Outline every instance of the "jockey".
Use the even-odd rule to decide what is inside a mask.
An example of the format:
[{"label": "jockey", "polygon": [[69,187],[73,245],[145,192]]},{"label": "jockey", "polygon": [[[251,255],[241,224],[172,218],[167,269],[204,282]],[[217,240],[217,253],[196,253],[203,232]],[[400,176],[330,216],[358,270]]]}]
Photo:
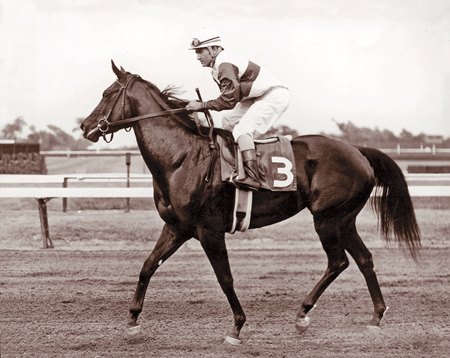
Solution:
[{"label": "jockey", "polygon": [[214,81],[218,84],[221,93],[218,98],[204,102],[196,101],[190,101],[185,108],[189,111],[213,110],[217,111],[228,110],[223,117],[223,128],[232,131],[234,137],[242,154],[243,163],[246,177],[241,180],[233,179],[237,184],[251,190],[258,190],[260,185],[255,148],[253,138],[264,134],[281,116],[288,107],[289,99],[289,90],[269,72],[255,63],[224,51],[220,37],[213,33],[209,33],[193,39],[189,50],[195,50],[197,57],[203,67],[210,67]]}]

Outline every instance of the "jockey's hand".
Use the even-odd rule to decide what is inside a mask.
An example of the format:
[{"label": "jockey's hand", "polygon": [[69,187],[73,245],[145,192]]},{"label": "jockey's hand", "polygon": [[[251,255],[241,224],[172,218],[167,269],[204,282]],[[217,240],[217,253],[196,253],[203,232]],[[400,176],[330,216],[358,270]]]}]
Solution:
[{"label": "jockey's hand", "polygon": [[201,111],[202,109],[202,102],[195,100],[196,101],[191,101],[185,106],[186,110],[190,112]]}]

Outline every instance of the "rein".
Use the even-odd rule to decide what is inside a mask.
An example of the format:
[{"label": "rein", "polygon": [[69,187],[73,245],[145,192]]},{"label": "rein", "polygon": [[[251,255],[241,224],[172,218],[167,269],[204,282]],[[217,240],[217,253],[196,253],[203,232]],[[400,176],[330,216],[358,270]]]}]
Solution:
[{"label": "rein", "polygon": [[[141,120],[146,119],[162,116],[169,115],[186,112],[186,108],[179,108],[177,109],[170,109],[143,115],[129,118],[116,121],[112,122],[109,122],[106,117],[100,120],[97,126],[101,132],[107,132],[111,128],[117,127],[136,122]],[[101,127],[105,124],[105,128]]]},{"label": "rein", "polygon": [[[111,108],[106,115],[102,116],[104,117],[98,121],[96,128],[101,132],[105,142],[110,143],[113,138],[113,132],[111,132],[111,137],[109,141],[105,138],[108,131],[112,128],[122,126],[136,122],[145,119],[161,116],[174,114],[179,113],[186,112],[186,108],[173,109],[161,111],[153,113],[125,119],[125,96],[129,97],[126,92],[127,88],[131,85],[131,83],[139,77],[138,75],[132,75],[123,86],[118,80],[114,81],[120,85],[120,89],[115,99]],[[122,95],[121,106],[121,120],[111,122],[108,120],[118,101]],[[156,99],[158,97],[153,97]]]},{"label": "rein", "polygon": [[[112,140],[115,132],[110,132],[111,136],[109,140],[106,139],[107,132],[112,128],[123,127],[127,130],[128,125],[137,122],[141,120],[187,112],[185,108],[170,109],[129,118],[125,118],[125,96],[129,97],[126,92],[127,88],[137,79],[141,77],[138,75],[133,75],[126,81],[125,86],[117,80],[116,81],[120,86],[120,90],[117,95],[110,110],[97,123],[96,130],[99,130],[102,134],[104,140],[109,144]],[[209,127],[208,134],[202,134],[201,126],[198,119],[195,120],[197,130],[200,136],[210,138],[209,147],[212,153],[205,181],[209,182],[212,176],[215,163],[218,155],[216,142],[213,135],[214,124],[211,116],[207,110],[205,113]],[[108,120],[118,101],[122,95],[121,108],[121,115],[122,119],[113,122]],[[151,95],[153,99],[163,108],[168,106],[160,97],[154,95],[152,90]],[[197,88],[196,90],[200,100],[202,99]]]}]

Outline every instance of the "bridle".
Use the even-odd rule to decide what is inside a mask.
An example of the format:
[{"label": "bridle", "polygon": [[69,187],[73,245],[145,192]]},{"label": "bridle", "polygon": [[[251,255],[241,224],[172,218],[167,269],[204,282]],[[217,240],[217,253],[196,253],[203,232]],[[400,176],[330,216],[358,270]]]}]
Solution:
[{"label": "bridle", "polygon": [[[112,106],[106,115],[98,121],[97,126],[91,131],[100,131],[106,143],[110,143],[113,138],[114,132],[110,132],[111,136],[109,140],[106,139],[106,135],[111,128],[120,127],[131,130],[130,124],[134,123],[141,120],[180,113],[184,113],[189,112],[184,108],[168,109],[166,110],[129,118],[125,118],[125,97],[128,97],[131,107],[132,103],[127,94],[126,91],[136,79],[140,78],[140,76],[132,74],[127,80],[124,85],[117,80],[114,82],[119,83],[120,89],[115,98]],[[218,156],[217,145],[213,134],[214,124],[213,120],[208,111],[205,109],[205,114],[209,125],[209,129],[206,135],[202,133],[202,129],[198,118],[194,119],[198,132],[201,136],[209,138],[209,147],[212,153],[205,181],[209,182],[212,176],[215,161]],[[121,97],[121,120],[111,122],[108,120],[118,101]],[[163,108],[167,108],[167,104],[158,96],[156,96],[152,93],[153,99]],[[199,99],[202,100],[199,90],[196,88]]]},{"label": "bridle", "polygon": [[[114,137],[114,132],[110,132],[111,135],[109,141],[106,137],[106,135],[110,130],[111,128],[118,127],[124,127],[126,131],[130,131],[131,127],[130,124],[145,119],[166,115],[169,115],[188,111],[185,108],[171,109],[129,118],[125,118],[125,101],[127,96],[127,88],[137,79],[141,77],[138,75],[131,75],[127,80],[125,84],[123,84],[117,80],[114,82],[120,85],[119,91],[116,96],[110,109],[98,122],[94,130],[100,131],[105,142],[110,143]],[[109,118],[117,104],[121,97],[121,120],[110,122]],[[156,95],[154,98],[163,108],[165,104]]]},{"label": "bridle", "polygon": [[114,81],[120,86],[119,92],[118,92],[110,109],[98,122],[96,127],[102,134],[104,140],[108,143],[112,141],[114,133],[111,131],[111,136],[109,140],[106,139],[106,135],[109,130],[112,123],[108,120],[113,111],[116,106],[119,99],[121,98],[121,116],[122,120],[125,119],[125,102],[126,90],[131,83],[139,76],[134,75],[127,79],[126,84],[122,84],[119,80]]}]

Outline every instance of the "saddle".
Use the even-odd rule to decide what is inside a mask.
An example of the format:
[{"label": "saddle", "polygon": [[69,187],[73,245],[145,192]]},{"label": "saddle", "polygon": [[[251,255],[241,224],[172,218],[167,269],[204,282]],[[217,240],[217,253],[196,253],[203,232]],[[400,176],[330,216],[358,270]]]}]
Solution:
[{"label": "saddle", "polygon": [[[295,162],[290,140],[286,137],[280,136],[261,140],[256,140],[255,145],[258,165],[258,169],[261,186],[259,190],[282,191],[296,191],[297,187]],[[219,135],[216,140],[220,150],[221,173],[222,181],[228,182],[236,185],[232,179],[237,172],[239,178],[245,176],[241,155],[232,137]],[[233,233],[237,231],[244,231],[249,230],[252,212],[253,192],[246,189],[236,188],[232,226],[228,232]]]},{"label": "saddle", "polygon": [[[261,184],[261,189],[273,191],[296,191],[297,189],[295,161],[290,141],[287,137],[280,136],[259,140],[255,140],[255,144],[258,166],[259,176]],[[221,173],[222,181],[234,183],[231,179],[237,173],[239,178],[245,177],[241,154],[233,140],[222,136],[217,136],[217,143],[220,149]]]}]

